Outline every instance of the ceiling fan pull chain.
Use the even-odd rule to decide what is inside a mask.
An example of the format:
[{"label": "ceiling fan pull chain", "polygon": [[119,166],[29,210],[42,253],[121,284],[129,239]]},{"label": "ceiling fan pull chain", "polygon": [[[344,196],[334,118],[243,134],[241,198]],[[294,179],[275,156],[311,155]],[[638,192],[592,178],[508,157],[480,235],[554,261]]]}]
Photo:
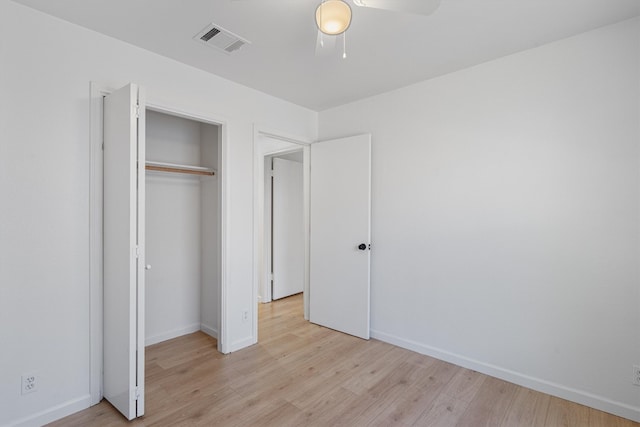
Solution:
[{"label": "ceiling fan pull chain", "polygon": [[346,51],[346,32],[347,31],[343,32],[343,53],[342,57],[344,60],[347,56]]}]

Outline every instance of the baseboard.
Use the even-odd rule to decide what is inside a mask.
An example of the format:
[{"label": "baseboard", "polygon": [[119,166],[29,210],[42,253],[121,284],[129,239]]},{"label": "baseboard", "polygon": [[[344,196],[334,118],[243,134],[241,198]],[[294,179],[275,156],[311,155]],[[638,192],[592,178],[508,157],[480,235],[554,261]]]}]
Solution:
[{"label": "baseboard", "polygon": [[151,345],[171,339],[184,335],[195,332],[200,330],[200,323],[195,323],[185,327],[172,330],[146,338],[145,341],[145,346]]},{"label": "baseboard", "polygon": [[252,345],[256,344],[257,340],[253,337],[247,337],[247,338],[237,341],[231,344],[229,351],[232,352],[237,351]]},{"label": "baseboard", "polygon": [[8,426],[17,427],[37,427],[60,419],[77,412],[85,409],[90,406],[90,394],[88,394],[79,398],[68,401],[56,406],[9,423]]},{"label": "baseboard", "polygon": [[405,339],[379,331],[371,330],[371,337],[400,347],[463,367],[525,387],[609,413],[638,422],[640,422],[640,407],[633,406],[611,400],[594,394],[536,378],[504,368],[472,359],[441,349],[425,345],[421,343]]},{"label": "baseboard", "polygon": [[214,328],[204,324],[200,324],[200,330],[206,334],[216,339],[218,339],[218,330]]}]

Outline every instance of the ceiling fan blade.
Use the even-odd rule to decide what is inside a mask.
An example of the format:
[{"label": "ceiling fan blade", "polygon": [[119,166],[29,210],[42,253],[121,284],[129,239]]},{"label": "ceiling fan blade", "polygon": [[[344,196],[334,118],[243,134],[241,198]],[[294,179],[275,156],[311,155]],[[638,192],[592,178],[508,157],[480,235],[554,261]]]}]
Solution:
[{"label": "ceiling fan blade", "polygon": [[323,32],[318,31],[317,39],[316,42],[315,55],[321,57],[328,56],[335,52],[336,41],[338,36],[327,35],[322,33]]},{"label": "ceiling fan blade", "polygon": [[402,12],[413,14],[426,15],[431,15],[439,6],[442,0],[354,0],[354,4],[357,6],[380,9],[384,10]]}]

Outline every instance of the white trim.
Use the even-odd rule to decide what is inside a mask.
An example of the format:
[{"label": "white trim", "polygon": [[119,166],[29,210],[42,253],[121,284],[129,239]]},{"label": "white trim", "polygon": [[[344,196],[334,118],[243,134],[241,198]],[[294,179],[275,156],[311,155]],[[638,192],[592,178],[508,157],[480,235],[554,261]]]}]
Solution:
[{"label": "white trim", "polygon": [[[273,220],[272,215],[272,185],[269,185],[269,178],[273,178],[273,156],[262,156],[263,162],[263,169],[259,172],[263,177],[262,187],[263,191],[258,190],[258,210],[261,205],[262,220],[259,219],[262,229],[258,228],[258,234],[259,245],[263,249],[258,251],[258,266],[259,272],[258,289],[259,293],[258,298],[258,302],[267,303],[272,302],[273,298],[272,291],[273,286],[272,257],[271,250],[266,249],[272,247],[272,238],[270,224]],[[262,241],[260,244],[260,237]]]},{"label": "white trim", "polygon": [[228,133],[228,127],[225,121],[220,128],[218,150],[218,168],[219,208],[220,218],[218,222],[218,235],[220,239],[219,266],[219,274],[220,282],[218,299],[219,303],[217,342],[218,351],[224,354],[229,354],[229,334],[228,330],[230,323],[230,319],[228,319],[228,303],[227,294],[228,276],[227,261],[230,250],[230,240],[228,234],[230,218],[230,209],[231,205],[230,200],[230,184],[229,173],[227,168],[230,163],[228,146],[229,142]]},{"label": "white trim", "polygon": [[91,396],[88,394],[77,399],[73,399],[40,412],[28,416],[11,422],[7,425],[14,427],[30,427],[41,426],[60,419],[89,407],[90,406]]},{"label": "white trim", "polygon": [[[102,400],[103,336],[103,268],[102,259],[103,243],[102,239],[103,207],[103,158],[102,153],[103,131],[103,97],[113,92],[115,88],[95,82],[90,82],[90,128],[89,225],[89,303],[90,311],[89,340],[90,344],[89,365],[89,399],[86,404],[76,410],[80,410],[98,403]],[[148,101],[145,107],[151,110],[165,113],[201,122],[218,125],[220,130],[218,147],[219,163],[218,178],[220,210],[220,218],[218,223],[220,240],[220,260],[219,315],[218,350],[223,353],[229,353],[229,346],[226,342],[227,338],[227,272],[226,264],[228,247],[227,233],[229,213],[229,186],[226,170],[228,163],[227,155],[228,149],[227,121],[222,118],[183,111]]]},{"label": "white trim", "polygon": [[256,344],[256,342],[253,335],[240,340],[233,342],[229,347],[229,352],[234,352],[243,349],[252,345]]},{"label": "white trim", "polygon": [[200,331],[216,339],[218,338],[218,330],[208,325],[204,324],[200,324]]},{"label": "white trim", "polygon": [[310,229],[311,225],[310,220],[310,205],[311,189],[310,185],[311,159],[311,151],[310,146],[303,150],[303,178],[304,192],[303,196],[304,210],[304,228],[305,232],[304,241],[305,252],[304,263],[304,271],[305,279],[303,297],[304,315],[304,319],[308,321],[310,318],[310,300],[311,296],[310,287]]},{"label": "white trim", "polygon": [[[254,124],[253,148],[254,166],[253,207],[253,270],[252,301],[251,305],[253,322],[252,327],[252,335],[253,341],[246,345],[255,344],[258,340],[258,321],[257,304],[259,303],[258,290],[266,276],[264,261],[264,241],[265,237],[264,222],[264,167],[265,157],[299,150],[301,148],[303,152],[304,219],[305,237],[305,249],[304,318],[308,320],[309,303],[309,190],[310,145],[312,141],[263,126]],[[260,136],[280,140],[292,144],[292,146],[265,152],[260,148]],[[271,296],[263,295],[265,303],[271,300]]]},{"label": "white trim", "polygon": [[371,330],[369,335],[373,338],[441,360],[497,378],[525,387],[619,416],[633,421],[640,422],[640,406],[633,406],[618,402],[581,390],[568,387],[549,381],[537,378],[494,365],[476,360],[441,349],[379,331]]},{"label": "white trim", "polygon": [[311,145],[314,141],[295,135],[279,130],[271,128],[270,127],[258,124],[254,124],[254,137],[258,134],[271,138],[295,144],[304,146]]},{"label": "white trim", "polygon": [[200,323],[196,323],[180,328],[175,329],[148,337],[145,338],[145,346],[149,346],[158,343],[175,338],[188,334],[196,332],[201,330],[201,326]]}]

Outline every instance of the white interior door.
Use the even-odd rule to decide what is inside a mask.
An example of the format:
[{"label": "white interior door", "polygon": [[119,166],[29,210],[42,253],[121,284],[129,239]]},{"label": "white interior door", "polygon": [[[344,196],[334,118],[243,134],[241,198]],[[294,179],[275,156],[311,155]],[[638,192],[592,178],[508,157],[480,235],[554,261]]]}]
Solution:
[{"label": "white interior door", "polygon": [[365,339],[369,338],[370,312],[370,245],[371,179],[371,135],[361,135],[311,144],[310,213],[310,321],[321,325]]},{"label": "white interior door", "polygon": [[144,140],[144,105],[139,102],[139,88],[135,85],[129,85],[105,97],[104,104],[104,327],[103,393],[106,399],[129,419],[143,415],[144,411],[144,190]]},{"label": "white interior door", "polygon": [[273,266],[272,299],[278,299],[303,292],[304,280],[304,260],[303,187],[303,167],[302,163],[274,157],[273,164],[272,211],[272,260]]}]

